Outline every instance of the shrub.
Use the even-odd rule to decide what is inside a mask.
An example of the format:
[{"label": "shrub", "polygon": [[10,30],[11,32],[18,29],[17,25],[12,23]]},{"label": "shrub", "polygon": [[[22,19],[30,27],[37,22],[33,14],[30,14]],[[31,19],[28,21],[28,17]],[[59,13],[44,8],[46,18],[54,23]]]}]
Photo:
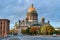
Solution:
[{"label": "shrub", "polygon": [[60,34],[60,30],[55,30],[56,35],[57,34]]},{"label": "shrub", "polygon": [[27,33],[26,32],[26,30],[22,29],[21,32],[23,34]]},{"label": "shrub", "polygon": [[45,25],[41,27],[41,33],[46,35],[47,34],[53,34],[55,32],[54,28],[50,25]]},{"label": "shrub", "polygon": [[30,32],[30,28],[27,28],[26,30],[26,34],[30,35],[31,33]]},{"label": "shrub", "polygon": [[34,35],[38,34],[38,28],[36,27],[31,27],[30,30],[31,34],[36,34]]}]

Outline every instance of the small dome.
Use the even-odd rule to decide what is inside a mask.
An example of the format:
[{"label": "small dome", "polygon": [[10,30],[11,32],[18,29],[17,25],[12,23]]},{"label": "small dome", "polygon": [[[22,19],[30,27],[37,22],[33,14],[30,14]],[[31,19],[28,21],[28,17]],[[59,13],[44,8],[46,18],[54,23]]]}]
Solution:
[{"label": "small dome", "polygon": [[41,20],[44,20],[46,18],[42,17]]},{"label": "small dome", "polygon": [[31,12],[36,11],[34,7],[33,8],[33,3],[32,5],[28,10],[28,12]]}]

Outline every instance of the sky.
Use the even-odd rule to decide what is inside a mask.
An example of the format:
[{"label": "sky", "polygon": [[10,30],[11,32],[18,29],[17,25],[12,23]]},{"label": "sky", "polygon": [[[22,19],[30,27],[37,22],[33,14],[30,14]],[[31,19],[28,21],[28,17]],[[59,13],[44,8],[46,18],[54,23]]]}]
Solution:
[{"label": "sky", "polygon": [[15,22],[18,22],[18,20],[24,20],[28,11],[28,10],[32,3],[33,3],[34,6],[38,14],[38,18],[40,22],[41,17],[44,17],[46,22],[49,21],[50,21],[50,24],[55,27],[60,27],[60,0],[0,0],[0,19],[9,19],[10,21],[10,28],[11,30],[14,26]]}]

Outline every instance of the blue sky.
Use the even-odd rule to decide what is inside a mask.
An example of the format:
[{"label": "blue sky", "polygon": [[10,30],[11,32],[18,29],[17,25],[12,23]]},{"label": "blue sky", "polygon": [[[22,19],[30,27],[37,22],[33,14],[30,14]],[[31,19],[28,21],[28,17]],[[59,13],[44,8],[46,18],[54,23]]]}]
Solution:
[{"label": "blue sky", "polygon": [[5,18],[10,20],[10,29],[13,28],[15,22],[19,21],[17,20],[21,20],[25,19],[25,17],[29,8],[33,2],[35,8],[36,8],[38,14],[38,18],[40,21],[41,17],[45,17],[46,23],[49,19],[51,25],[55,27],[60,27],[60,0],[0,0],[0,19],[4,19],[2,18],[6,19]]}]

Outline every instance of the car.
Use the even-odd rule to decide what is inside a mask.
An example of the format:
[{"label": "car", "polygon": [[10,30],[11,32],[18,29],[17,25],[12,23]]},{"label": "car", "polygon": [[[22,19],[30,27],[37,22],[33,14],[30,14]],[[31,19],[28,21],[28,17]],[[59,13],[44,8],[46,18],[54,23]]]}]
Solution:
[{"label": "car", "polygon": [[53,34],[53,37],[56,37],[56,34]]},{"label": "car", "polygon": [[19,34],[15,33],[12,35],[16,36]]}]

